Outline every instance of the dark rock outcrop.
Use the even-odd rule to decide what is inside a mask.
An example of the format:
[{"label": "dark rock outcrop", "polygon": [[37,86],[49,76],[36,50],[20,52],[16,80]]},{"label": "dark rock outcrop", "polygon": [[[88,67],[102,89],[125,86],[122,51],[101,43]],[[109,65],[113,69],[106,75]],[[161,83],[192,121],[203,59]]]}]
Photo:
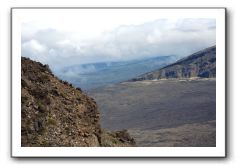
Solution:
[{"label": "dark rock outcrop", "polygon": [[147,73],[132,79],[132,80],[129,81],[134,81],[151,80],[158,79],[179,78],[183,78],[198,77],[207,78],[216,77],[216,46],[211,46],[213,47],[210,47],[195,53],[176,62],[160,69],[158,70]]},{"label": "dark rock outcrop", "polygon": [[21,145],[24,147],[28,147],[32,146],[36,147],[47,146],[57,147],[64,146],[66,147],[75,146],[134,146],[135,144],[132,138],[128,134],[124,133],[121,141],[120,136],[114,136],[114,134],[102,131],[99,123],[100,117],[97,105],[93,98],[88,97],[85,93],[82,92],[80,88],[75,88],[67,82],[60,80],[52,74],[48,66],[31,60],[27,58],[22,57],[21,62]]},{"label": "dark rock outcrop", "polygon": [[135,144],[136,144],[134,139],[130,137],[130,136],[127,130],[123,130],[121,131],[113,132],[109,133],[105,131],[102,131],[101,138],[101,143],[102,141],[101,145],[105,147],[109,147],[124,146],[124,147],[129,146],[126,144],[130,144],[131,146],[135,146]]}]

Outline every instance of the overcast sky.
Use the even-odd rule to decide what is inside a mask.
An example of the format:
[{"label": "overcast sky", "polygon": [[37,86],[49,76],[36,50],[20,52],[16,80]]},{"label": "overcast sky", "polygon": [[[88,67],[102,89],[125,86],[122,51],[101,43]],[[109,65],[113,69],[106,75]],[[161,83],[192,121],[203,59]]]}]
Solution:
[{"label": "overcast sky", "polygon": [[49,64],[52,69],[58,69],[66,66],[85,63],[108,61],[126,60],[156,56],[175,55],[182,57],[209,46],[215,45],[216,41],[216,24],[215,19],[207,18],[185,18],[160,16],[151,12],[136,12],[126,11],[124,12],[92,10],[85,11],[57,12],[39,13],[35,13],[25,16],[22,21],[22,55],[41,62]]}]

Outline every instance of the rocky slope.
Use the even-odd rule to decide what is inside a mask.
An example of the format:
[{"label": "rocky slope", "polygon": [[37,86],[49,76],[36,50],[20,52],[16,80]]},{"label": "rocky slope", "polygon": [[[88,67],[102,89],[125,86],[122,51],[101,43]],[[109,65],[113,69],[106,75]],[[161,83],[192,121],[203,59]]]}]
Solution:
[{"label": "rocky slope", "polygon": [[75,88],[70,84],[55,77],[50,70],[48,66],[31,60],[27,58],[22,57],[21,62],[21,119],[21,145],[26,147],[31,146],[37,147],[44,146],[90,146],[134,146],[135,144],[134,140],[129,135],[126,130],[109,133],[101,129],[100,124],[100,117],[97,105],[93,98],[88,97],[85,93],[82,92],[80,88]]},{"label": "rocky slope", "polygon": [[208,78],[212,77],[216,77],[216,46],[211,46],[213,47],[210,47],[195,53],[172,64],[169,65],[158,70],[147,73],[132,79],[131,81],[135,81],[150,80],[159,79],[176,78],[180,78],[201,77]]}]

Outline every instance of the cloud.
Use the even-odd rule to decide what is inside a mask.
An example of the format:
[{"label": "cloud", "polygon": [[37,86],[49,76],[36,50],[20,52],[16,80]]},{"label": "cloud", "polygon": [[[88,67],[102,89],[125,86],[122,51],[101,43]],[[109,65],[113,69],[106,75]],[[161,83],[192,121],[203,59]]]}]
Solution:
[{"label": "cloud", "polygon": [[34,53],[40,53],[45,51],[46,49],[46,47],[45,46],[40,44],[37,40],[31,39],[33,40],[28,41],[24,43],[23,42],[22,48],[26,50],[29,50]]},{"label": "cloud", "polygon": [[202,48],[215,44],[215,29],[211,28],[215,22],[215,20],[199,19],[188,19],[180,20],[176,22],[171,22],[165,19],[161,19],[153,22],[145,23],[141,25],[137,25],[121,26],[117,28],[112,31],[103,33],[98,39],[86,41],[84,42],[87,44],[82,50],[85,54],[89,56],[98,55],[103,55],[104,57],[118,59],[129,59],[145,57],[153,56],[166,55],[175,55],[184,56],[189,54]]},{"label": "cloud", "polygon": [[[46,62],[44,59],[48,57],[46,56],[45,55],[48,53],[47,47],[39,42],[38,40],[32,39],[31,40],[24,42],[23,41],[21,48],[22,46],[22,53],[23,57],[25,55],[31,55],[29,56],[33,58],[34,59],[38,59],[36,60],[42,61],[42,60]],[[45,56],[41,56],[43,55]]]},{"label": "cloud", "polygon": [[215,19],[194,19],[188,18],[190,19],[186,19],[177,21],[176,25],[176,29],[180,31],[189,32],[199,32],[214,28],[215,30],[216,24]]},{"label": "cloud", "polygon": [[[46,29],[35,31],[30,29],[34,26],[27,24],[23,25],[22,40],[22,55],[23,55],[50,65],[54,69],[76,64],[106,61],[125,60],[148,57],[170,55],[185,56],[201,49],[215,44],[216,38],[215,19],[193,19],[181,19],[175,20],[163,19],[159,19],[151,22],[147,22],[139,25],[122,25],[112,30],[103,32],[97,37],[85,39],[72,37],[74,35],[67,32],[63,32],[56,29]],[[27,35],[27,31],[31,31],[30,35]]]}]

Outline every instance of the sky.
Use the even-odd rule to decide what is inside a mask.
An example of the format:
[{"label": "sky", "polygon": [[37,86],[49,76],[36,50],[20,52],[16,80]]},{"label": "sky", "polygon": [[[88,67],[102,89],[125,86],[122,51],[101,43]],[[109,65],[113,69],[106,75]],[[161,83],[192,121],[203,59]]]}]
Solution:
[{"label": "sky", "polygon": [[21,33],[21,50],[22,56],[29,57],[34,60],[47,64],[54,70],[60,69],[67,66],[78,64],[111,61],[119,61],[153,57],[158,56],[175,55],[179,57],[183,57],[191,54],[199,50],[216,44],[216,22],[214,18],[202,18],[185,16],[180,17],[173,14],[163,14],[147,11],[138,11],[126,10],[122,11],[112,10],[68,10],[65,12],[54,10],[54,11],[26,13],[22,18]]}]

